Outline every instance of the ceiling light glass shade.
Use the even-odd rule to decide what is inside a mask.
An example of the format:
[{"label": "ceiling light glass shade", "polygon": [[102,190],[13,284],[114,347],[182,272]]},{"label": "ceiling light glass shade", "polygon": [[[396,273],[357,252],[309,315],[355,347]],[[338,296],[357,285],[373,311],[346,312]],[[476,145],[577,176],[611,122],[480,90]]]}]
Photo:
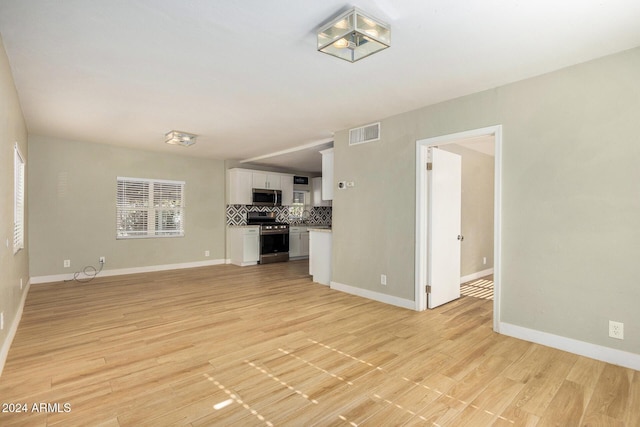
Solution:
[{"label": "ceiling light glass shade", "polygon": [[165,134],[165,142],[169,144],[185,146],[187,147],[195,144],[197,135],[179,131],[173,130]]},{"label": "ceiling light glass shade", "polygon": [[320,29],[317,34],[317,50],[351,62],[354,62],[379,51],[390,47],[390,26],[377,19],[366,14],[357,8],[353,8],[335,18],[331,22]]}]

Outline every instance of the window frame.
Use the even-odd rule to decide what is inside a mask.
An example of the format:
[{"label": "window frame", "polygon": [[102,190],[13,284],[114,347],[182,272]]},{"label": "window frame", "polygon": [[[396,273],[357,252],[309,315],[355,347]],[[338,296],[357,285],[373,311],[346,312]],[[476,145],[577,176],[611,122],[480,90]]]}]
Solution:
[{"label": "window frame", "polygon": [[[182,181],[125,177],[117,177],[116,182],[116,240],[122,240],[148,238],[168,238],[185,237],[185,212],[186,208],[185,197],[185,189],[186,183]],[[142,214],[143,220],[138,223],[138,229],[131,229],[123,228],[124,215],[127,210],[133,210],[136,216]],[[174,216],[179,216],[179,226],[175,229],[158,227],[158,224],[162,224],[162,219],[158,220],[159,216],[167,218]],[[121,183],[136,188],[147,188],[142,194],[133,195],[120,192],[122,188]],[[156,197],[160,194],[162,200],[168,201],[164,197],[173,195],[171,194],[177,188],[176,194],[177,198],[173,200],[175,206],[158,205],[162,202],[156,202]],[[169,190],[167,193],[162,190]]]},{"label": "window frame", "polygon": [[[307,211],[310,205],[310,192],[307,190],[294,190],[294,201],[291,206],[288,207],[289,221],[304,221],[304,212]],[[303,193],[304,203],[295,203],[295,193]]]},{"label": "window frame", "polygon": [[26,184],[25,179],[26,163],[25,159],[20,150],[17,142],[14,145],[14,220],[13,243],[13,253],[16,254],[25,247],[25,202]]}]

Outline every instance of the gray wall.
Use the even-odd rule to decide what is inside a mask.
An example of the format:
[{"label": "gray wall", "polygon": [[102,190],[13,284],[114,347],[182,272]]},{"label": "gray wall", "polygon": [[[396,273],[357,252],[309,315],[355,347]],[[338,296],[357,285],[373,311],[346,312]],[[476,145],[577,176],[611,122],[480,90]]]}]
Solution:
[{"label": "gray wall", "polygon": [[[29,277],[28,265],[29,261],[28,228],[26,223],[25,249],[14,255],[13,250],[14,198],[14,144],[18,143],[21,153],[26,159],[26,169],[30,167],[27,146],[27,131],[8,61],[1,38],[0,39],[0,312],[4,313],[4,329],[0,331],[0,372],[3,365],[3,358],[8,350],[8,333],[14,325],[23,295],[26,290]],[[25,208],[25,221],[27,217],[28,202]],[[20,278],[23,282],[23,288],[20,290]]]},{"label": "gray wall", "polygon": [[[499,124],[503,125],[502,228],[502,278],[501,321],[578,340],[640,354],[640,309],[640,286],[636,267],[640,250],[640,121],[640,48],[628,51],[523,81],[381,120],[382,140],[349,148],[347,130],[335,132],[335,180],[354,180],[357,186],[349,191],[336,191],[333,207],[334,251],[332,280],[343,284],[414,300],[415,196],[415,146],[416,140]],[[608,337],[608,319],[625,322],[625,341],[615,340]],[[388,274],[388,286],[380,286],[380,273]]]},{"label": "gray wall", "polygon": [[[461,209],[461,229],[464,239],[461,244],[461,275],[466,276],[493,268],[494,236],[493,230],[494,226],[494,157],[456,144],[446,144],[439,147],[443,150],[462,155],[462,186]],[[486,257],[486,264],[483,264],[483,257]]]},{"label": "gray wall", "polygon": [[[99,256],[106,256],[105,270],[218,260],[225,259],[225,215],[224,192],[225,169],[223,161],[196,158],[122,148],[108,145],[69,141],[29,135],[30,163],[29,173],[30,189],[29,200],[31,207],[29,216],[31,253],[30,268],[32,277],[71,273],[89,265],[98,266]],[[116,176],[185,181],[185,237],[173,238],[115,240],[115,220]],[[71,268],[63,268],[63,259],[71,259]],[[209,258],[204,255],[206,250],[210,251]]]}]

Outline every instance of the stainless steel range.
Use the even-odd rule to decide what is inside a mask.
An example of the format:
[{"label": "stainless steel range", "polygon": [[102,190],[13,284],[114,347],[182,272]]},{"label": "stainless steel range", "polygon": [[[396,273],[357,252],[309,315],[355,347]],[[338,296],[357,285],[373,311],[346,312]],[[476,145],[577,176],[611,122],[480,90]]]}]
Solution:
[{"label": "stainless steel range", "polygon": [[260,225],[260,264],[276,262],[283,262],[289,260],[289,225],[285,223],[276,222],[276,212],[247,212],[247,224],[252,225]]}]

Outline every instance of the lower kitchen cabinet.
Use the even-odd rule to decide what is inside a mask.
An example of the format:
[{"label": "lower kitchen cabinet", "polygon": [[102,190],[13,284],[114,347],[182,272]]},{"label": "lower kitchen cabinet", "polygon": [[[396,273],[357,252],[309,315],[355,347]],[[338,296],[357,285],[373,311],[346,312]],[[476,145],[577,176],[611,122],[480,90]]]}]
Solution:
[{"label": "lower kitchen cabinet", "polygon": [[289,258],[301,258],[309,256],[309,233],[307,227],[290,226],[289,253]]},{"label": "lower kitchen cabinet", "polygon": [[228,256],[232,264],[240,266],[254,265],[258,262],[260,255],[260,239],[259,226],[247,226],[243,227],[228,227],[227,234]]}]

